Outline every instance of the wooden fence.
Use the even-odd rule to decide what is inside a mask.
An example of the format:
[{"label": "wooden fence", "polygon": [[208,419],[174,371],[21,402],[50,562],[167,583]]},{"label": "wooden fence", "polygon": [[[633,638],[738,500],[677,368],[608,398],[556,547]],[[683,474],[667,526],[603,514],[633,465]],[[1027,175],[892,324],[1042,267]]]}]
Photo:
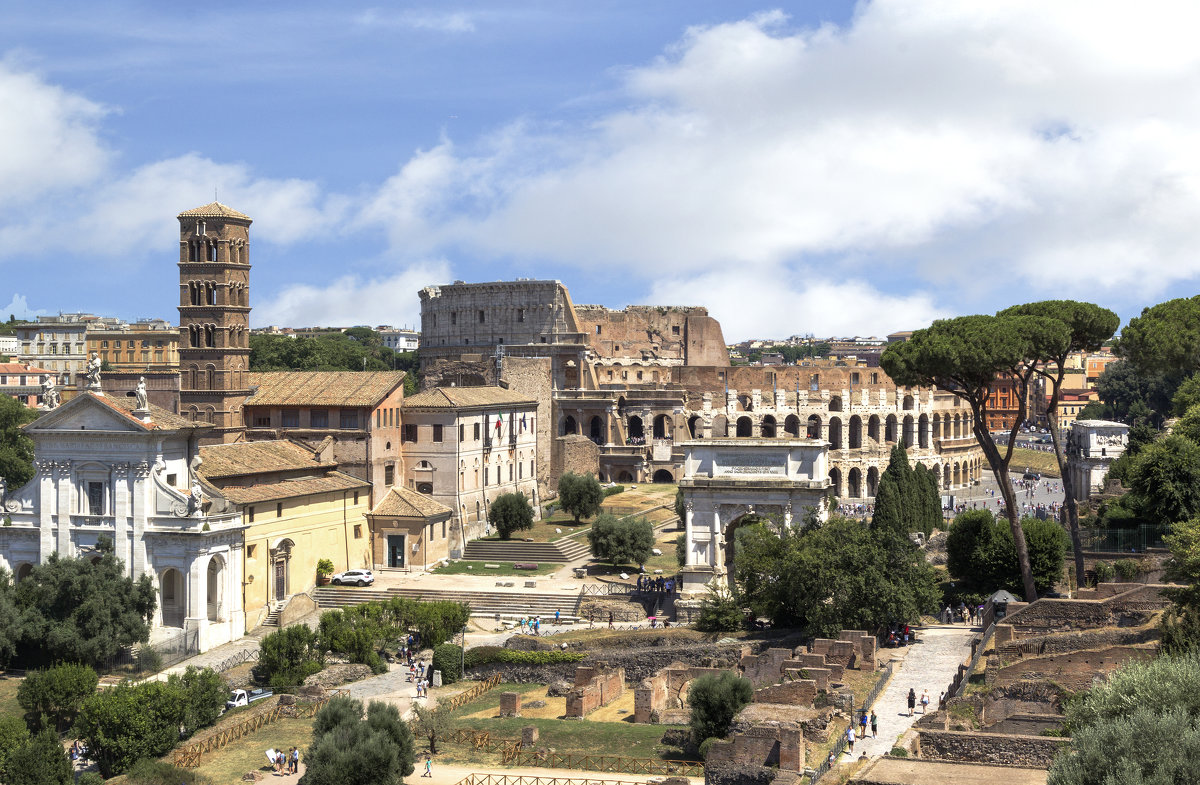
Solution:
[{"label": "wooden fence", "polygon": [[645,785],[639,781],[566,777],[548,777],[520,775],[488,774],[472,773],[462,780],[456,785]]},{"label": "wooden fence", "polygon": [[494,673],[482,682],[467,690],[454,696],[446,702],[439,702],[439,706],[445,706],[448,711],[453,711],[489,691],[498,685],[501,679],[499,673]]},{"label": "wooden fence", "polygon": [[200,740],[176,749],[173,756],[173,764],[178,768],[194,768],[199,766],[201,758],[206,753],[221,749],[232,742],[254,733],[284,717],[311,718],[334,696],[348,694],[346,690],[336,690],[313,702],[284,705],[277,703],[269,709],[245,718],[240,722],[221,729]]}]

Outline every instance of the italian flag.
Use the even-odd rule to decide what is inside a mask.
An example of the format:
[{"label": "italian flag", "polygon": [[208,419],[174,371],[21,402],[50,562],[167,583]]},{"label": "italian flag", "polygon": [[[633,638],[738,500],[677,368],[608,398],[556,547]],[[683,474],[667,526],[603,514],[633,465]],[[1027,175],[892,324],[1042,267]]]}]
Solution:
[{"label": "italian flag", "polygon": [[496,423],[495,427],[498,431],[502,429],[503,421],[503,414],[498,413],[496,417]]}]

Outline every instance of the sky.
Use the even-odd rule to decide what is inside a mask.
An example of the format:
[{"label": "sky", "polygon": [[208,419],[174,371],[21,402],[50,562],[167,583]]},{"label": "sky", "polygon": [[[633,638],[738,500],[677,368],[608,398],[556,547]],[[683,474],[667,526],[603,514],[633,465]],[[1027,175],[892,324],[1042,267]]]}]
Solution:
[{"label": "sky", "polygon": [[413,3],[211,2],[203,4],[3,0],[0,30],[0,314],[24,317],[68,311],[177,320],[178,212],[218,200],[251,216],[252,325],[419,325],[419,289],[443,283],[538,278],[563,280],[576,303],[702,305],[721,321],[727,341],[756,337],[877,335],[925,326],[935,319],[1043,299],[1085,299],[1110,307],[1127,319],[1156,301],[1196,294],[1200,267],[1200,4],[1093,0],[880,0],[855,4],[825,0],[773,4],[708,0]]}]

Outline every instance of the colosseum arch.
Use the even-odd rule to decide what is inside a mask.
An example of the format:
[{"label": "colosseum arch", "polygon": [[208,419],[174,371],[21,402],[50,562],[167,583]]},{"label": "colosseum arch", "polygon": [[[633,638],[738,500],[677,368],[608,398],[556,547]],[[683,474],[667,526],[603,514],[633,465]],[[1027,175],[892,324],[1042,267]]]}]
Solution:
[{"label": "colosseum arch", "polygon": [[714,418],[712,428],[712,436],[715,438],[723,438],[728,436],[728,419],[723,415],[719,415]]},{"label": "colosseum arch", "polygon": [[841,497],[843,492],[841,478],[842,477],[840,469],[835,467],[830,469],[829,474],[829,478],[831,487],[831,491],[835,497]]},{"label": "colosseum arch", "polygon": [[915,422],[912,415],[906,415],[903,420],[903,443],[906,448],[911,449],[915,446]]},{"label": "colosseum arch", "polygon": [[873,466],[867,470],[867,495],[871,497],[876,496],[879,482],[879,471],[877,467]]},{"label": "colosseum arch", "polygon": [[808,418],[807,425],[807,438],[814,439],[821,438],[822,423],[821,419],[818,415],[814,414]]},{"label": "colosseum arch", "polygon": [[919,417],[917,423],[917,438],[919,447],[928,449],[930,447],[929,428],[929,418],[927,414],[922,413]]},{"label": "colosseum arch", "polygon": [[876,415],[871,415],[868,421],[868,429],[867,427],[868,438],[876,444],[880,443],[880,418]]},{"label": "colosseum arch", "polygon": [[738,418],[736,424],[736,436],[740,438],[746,438],[752,436],[752,432],[753,430],[751,418],[744,416]]},{"label": "colosseum arch", "polygon": [[665,414],[658,414],[653,421],[653,436],[657,439],[666,439],[672,437],[672,425],[669,416]]},{"label": "colosseum arch", "polygon": [[763,417],[761,424],[761,436],[764,438],[776,438],[776,421],[773,415],[767,415]]},{"label": "colosseum arch", "polygon": [[885,427],[885,441],[888,443],[895,443],[897,440],[897,417],[893,414],[889,414],[887,417]]},{"label": "colosseum arch", "polygon": [[840,395],[835,395],[830,398],[828,410],[831,412],[842,412],[842,399]]},{"label": "colosseum arch", "polygon": [[561,435],[573,435],[578,433],[578,426],[573,415],[567,415],[563,420]]},{"label": "colosseum arch", "polygon": [[694,439],[701,438],[702,434],[701,427],[701,419],[699,415],[693,415],[687,420],[687,425],[690,438]]},{"label": "colosseum arch", "polygon": [[785,418],[784,425],[784,430],[787,435],[797,438],[800,438],[800,419],[794,414],[790,414]]},{"label": "colosseum arch", "polygon": [[857,415],[852,415],[849,421],[848,430],[848,441],[850,449],[857,449],[862,447],[862,424],[861,417]]},{"label": "colosseum arch", "polygon": [[595,414],[589,421],[589,436],[594,443],[601,444],[605,443],[607,440],[604,433],[604,424],[602,418]]},{"label": "colosseum arch", "polygon": [[828,440],[830,443],[830,449],[837,450],[842,449],[842,423],[840,418],[836,417],[832,417],[829,421],[828,436]]},{"label": "colosseum arch", "polygon": [[630,438],[639,439],[644,438],[645,433],[642,418],[636,415],[631,415],[628,419],[627,431]]},{"label": "colosseum arch", "polygon": [[862,491],[861,470],[857,467],[852,467],[848,473],[848,496],[851,498],[862,498]]}]

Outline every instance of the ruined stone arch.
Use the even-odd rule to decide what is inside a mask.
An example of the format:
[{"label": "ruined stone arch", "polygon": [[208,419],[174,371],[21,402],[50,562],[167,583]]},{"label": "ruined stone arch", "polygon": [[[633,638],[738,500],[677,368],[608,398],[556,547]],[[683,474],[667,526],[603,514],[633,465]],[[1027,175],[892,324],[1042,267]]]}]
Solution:
[{"label": "ruined stone arch", "polygon": [[738,418],[736,424],[736,436],[740,438],[746,438],[752,436],[753,428],[751,417],[744,416]]},{"label": "ruined stone arch", "polygon": [[672,437],[672,427],[671,418],[665,414],[658,414],[653,421],[653,434],[655,439],[666,439]]},{"label": "ruined stone arch", "polygon": [[834,496],[839,498],[843,495],[842,482],[842,474],[840,468],[834,467],[829,470],[829,478],[831,486],[831,491]]},{"label": "ruined stone arch", "polygon": [[762,420],[760,425],[761,435],[764,438],[776,438],[776,420],[774,416],[770,415],[765,415]]},{"label": "ruined stone arch", "polygon": [[822,438],[822,420],[816,413],[809,416],[807,423],[807,438],[814,439]]},{"label": "ruined stone arch", "polygon": [[687,425],[690,438],[694,439],[701,438],[702,434],[700,428],[701,419],[699,415],[693,415],[687,419]]},{"label": "ruined stone arch", "polygon": [[835,450],[840,450],[843,446],[842,421],[839,417],[831,417],[828,424],[828,440],[830,443],[830,449]]},{"label": "ruined stone arch", "polygon": [[578,433],[578,425],[573,415],[566,415],[563,420],[562,430],[561,435],[573,435]]},{"label": "ruined stone arch", "polygon": [[842,399],[840,395],[833,395],[830,399],[828,408],[830,412],[842,412]]},{"label": "ruined stone arch", "polygon": [[903,420],[903,440],[905,448],[912,449],[915,445],[916,441],[915,436],[915,421],[912,415],[906,415]]},{"label": "ruined stone arch", "polygon": [[800,438],[800,418],[794,414],[790,414],[785,419],[784,428],[785,433],[795,438]]},{"label": "ruined stone arch", "polygon": [[862,498],[862,479],[861,470],[857,467],[852,467],[848,473],[848,496],[855,499]]},{"label": "ruined stone arch", "polygon": [[921,414],[918,419],[917,424],[917,437],[919,448],[930,448],[929,433],[929,419],[927,414]]},{"label": "ruined stone arch", "polygon": [[673,483],[675,479],[671,471],[667,469],[659,469],[654,472],[652,479],[652,483]]},{"label": "ruined stone arch", "polygon": [[850,449],[859,449],[862,445],[862,424],[861,417],[857,415],[852,415],[848,424],[848,441]]},{"label": "ruined stone arch", "polygon": [[627,430],[629,437],[635,439],[641,439],[645,437],[643,421],[640,416],[632,415],[628,419]]},{"label": "ruined stone arch", "polygon": [[600,444],[607,442],[604,432],[604,424],[602,418],[597,415],[593,415],[589,422],[589,436],[595,443]]},{"label": "ruined stone arch", "polygon": [[890,443],[895,443],[897,439],[898,422],[895,414],[889,414],[885,422],[885,442]]},{"label": "ruined stone arch", "polygon": [[879,478],[879,469],[873,465],[867,472],[867,484],[866,488],[868,497],[874,497],[877,493]]},{"label": "ruined stone arch", "polygon": [[876,415],[871,415],[868,421],[867,434],[870,440],[877,444],[880,442],[880,418]]}]

